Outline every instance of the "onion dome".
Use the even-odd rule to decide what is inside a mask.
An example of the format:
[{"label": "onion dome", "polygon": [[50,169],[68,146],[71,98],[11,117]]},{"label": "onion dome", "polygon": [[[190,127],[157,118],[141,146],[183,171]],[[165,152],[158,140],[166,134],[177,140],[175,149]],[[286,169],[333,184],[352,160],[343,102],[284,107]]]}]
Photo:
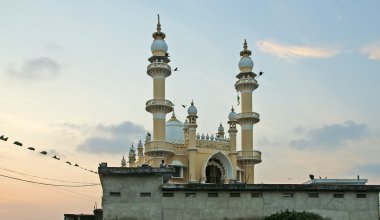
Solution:
[{"label": "onion dome", "polygon": [[237,117],[237,115],[235,111],[234,113],[234,108],[232,107],[231,111],[228,116],[228,119],[231,121],[236,121]]},{"label": "onion dome", "polygon": [[213,133],[210,137],[210,141],[211,139],[213,142],[214,138],[214,136]]},{"label": "onion dome", "polygon": [[205,137],[204,133],[202,133],[201,138],[201,139],[205,139]]},{"label": "onion dome", "polygon": [[245,38],[244,42],[243,51],[240,52],[241,59],[240,60],[238,65],[241,72],[252,72],[252,71],[254,64],[250,56],[251,55],[251,51],[246,48],[248,48],[247,43]]},{"label": "onion dome", "polygon": [[162,32],[161,31],[161,27],[159,15],[158,16],[158,21],[156,30],[158,31],[154,32],[152,36],[153,36],[154,40],[151,46],[151,51],[153,55],[163,56],[167,53],[168,49],[168,47],[164,39],[165,38],[165,34]]},{"label": "onion dome", "polygon": [[218,128],[218,132],[221,132],[219,133],[224,132],[224,128],[220,122],[220,126]]},{"label": "onion dome", "polygon": [[200,136],[199,131],[196,136],[197,139],[200,139]]},{"label": "onion dome", "polygon": [[209,136],[207,132],[206,139],[207,140],[209,140]]},{"label": "onion dome", "polygon": [[191,115],[196,115],[197,113],[197,109],[194,105],[194,103],[192,100],[191,105],[188,109],[188,114]]},{"label": "onion dome", "polygon": [[142,145],[141,139],[138,144],[138,147],[136,148],[143,148],[143,143]]},{"label": "onion dome", "polygon": [[124,167],[126,166],[126,161],[124,155],[123,156],[121,162],[121,166]]}]

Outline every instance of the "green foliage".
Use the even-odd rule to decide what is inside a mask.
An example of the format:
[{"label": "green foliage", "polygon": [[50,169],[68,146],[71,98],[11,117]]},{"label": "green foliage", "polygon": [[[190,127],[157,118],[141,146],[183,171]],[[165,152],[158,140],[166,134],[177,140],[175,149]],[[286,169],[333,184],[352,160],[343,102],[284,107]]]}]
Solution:
[{"label": "green foliage", "polygon": [[317,214],[303,211],[304,212],[298,212],[293,210],[291,211],[287,209],[285,211],[281,211],[271,215],[267,217],[265,217],[265,220],[325,220],[324,218]]}]

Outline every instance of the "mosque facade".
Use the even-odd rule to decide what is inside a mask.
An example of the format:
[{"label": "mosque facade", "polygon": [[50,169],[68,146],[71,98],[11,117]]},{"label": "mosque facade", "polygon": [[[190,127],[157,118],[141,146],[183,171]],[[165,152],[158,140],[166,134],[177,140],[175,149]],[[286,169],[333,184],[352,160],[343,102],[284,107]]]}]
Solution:
[{"label": "mosque facade", "polygon": [[[253,145],[253,126],[260,121],[259,114],[252,111],[252,97],[254,90],[258,88],[258,83],[255,78],[258,75],[253,72],[253,62],[251,58],[251,52],[248,47],[245,39],[243,49],[240,53],[239,69],[240,73],[236,75],[235,89],[241,94],[241,113],[236,113],[233,107],[228,115],[228,131],[220,124],[215,134],[206,135],[197,133],[198,110],[193,100],[187,109],[188,114],[185,122],[179,121],[175,116],[173,103],[165,98],[165,79],[171,76],[173,71],[169,64],[168,47],[165,41],[165,33],[161,31],[161,26],[159,18],[156,30],[153,34],[153,42],[151,46],[152,56],[148,59],[150,63],[147,67],[147,73],[153,80],[153,98],[147,101],[145,110],[153,115],[153,129],[152,134],[148,133],[144,143],[139,142],[136,149],[132,146],[129,153],[128,164],[123,157],[122,166],[137,167],[144,165],[148,165],[152,167],[169,166],[174,168],[175,172],[170,182],[175,183],[222,183],[241,182],[250,184],[254,183],[254,171],[255,165],[261,162],[261,152],[254,150]],[[241,150],[237,151],[238,124],[241,128]],[[171,117],[167,122],[165,116],[171,112]]]}]

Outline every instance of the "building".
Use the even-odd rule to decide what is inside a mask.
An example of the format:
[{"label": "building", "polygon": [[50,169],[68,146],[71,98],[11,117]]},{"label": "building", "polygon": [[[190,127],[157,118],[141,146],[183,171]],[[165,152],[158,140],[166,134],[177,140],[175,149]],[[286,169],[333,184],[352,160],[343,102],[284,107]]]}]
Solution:
[{"label": "building", "polygon": [[[200,135],[197,131],[197,108],[192,100],[187,110],[188,115],[185,122],[179,121],[175,116],[173,103],[165,98],[165,80],[173,72],[169,64],[168,48],[158,18],[157,31],[153,33],[153,42],[151,46],[152,56],[148,59],[150,63],[147,68],[147,74],[153,78],[153,99],[147,101],[145,109],[153,115],[153,132],[146,135],[144,144],[140,141],[137,146],[137,151],[132,145],[127,160],[122,158],[121,167],[108,167],[106,163],[101,163],[98,170],[103,190],[102,204],[104,220],[124,219],[261,219],[280,210],[290,209],[314,212],[332,220],[357,219],[379,220],[379,196],[380,186],[373,186],[348,182],[341,184],[326,181],[313,181],[308,184],[254,184],[254,166],[261,162],[261,152],[253,150],[253,125],[259,122],[259,114],[252,111],[252,93],[258,86],[253,69],[253,62],[245,40],[239,64],[240,73],[236,77],[235,89],[241,93],[241,113],[236,113],[233,107],[228,115],[228,138],[223,125],[219,126],[215,135]],[[241,151],[237,151],[237,125],[241,126]],[[173,112],[171,118],[166,122],[166,114]]]},{"label": "building", "polygon": [[[146,164],[157,168],[161,164],[173,166],[176,172],[170,182],[175,183],[225,183],[237,181],[252,184],[254,183],[254,166],[261,162],[261,152],[253,150],[253,125],[260,121],[259,114],[252,111],[252,93],[258,87],[258,83],[255,79],[256,75],[253,71],[253,62],[251,58],[251,52],[248,48],[246,40],[240,54],[241,58],[239,64],[240,73],[236,77],[235,89],[241,93],[241,113],[237,114],[232,107],[231,112],[226,109],[226,117],[228,114],[228,131],[220,124],[215,134],[200,135],[197,131],[197,108],[192,100],[187,110],[188,114],[186,121],[182,122],[177,119],[174,113],[173,103],[165,98],[165,79],[171,75],[172,69],[169,65],[168,47],[165,41],[165,34],[161,30],[161,25],[158,19],[157,30],[153,34],[154,39],[151,46],[152,56],[148,59],[150,63],[147,68],[147,74],[153,78],[153,99],[146,102],[146,110],[153,115],[153,134],[148,133],[144,144],[140,141],[137,147],[137,156],[133,145],[130,149],[128,163],[129,167],[136,167]],[[237,125],[241,125],[241,151],[237,151]],[[166,123],[166,114],[173,112],[171,117]],[[127,164],[123,161],[124,166]]]}]

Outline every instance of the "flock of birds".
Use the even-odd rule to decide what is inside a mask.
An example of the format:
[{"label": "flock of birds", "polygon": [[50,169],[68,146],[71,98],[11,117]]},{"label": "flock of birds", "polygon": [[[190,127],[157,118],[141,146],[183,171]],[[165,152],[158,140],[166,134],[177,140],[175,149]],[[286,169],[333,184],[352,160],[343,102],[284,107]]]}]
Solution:
[{"label": "flock of birds", "polygon": [[[78,167],[86,171],[91,172],[97,174],[98,174],[97,172],[83,167],[78,165],[76,162],[73,166]],[[1,141],[8,141],[9,137],[5,137],[4,135],[1,135],[0,138]],[[23,145],[24,144],[18,141],[14,141],[13,144],[22,147]],[[44,150],[39,152],[39,153],[43,155],[47,155],[48,153],[48,152]],[[31,151],[35,151],[37,150],[33,147],[28,147],[27,149]],[[62,160],[56,155],[55,155],[51,158],[58,160]],[[65,163],[71,166],[73,164],[69,161],[66,161]]]}]

